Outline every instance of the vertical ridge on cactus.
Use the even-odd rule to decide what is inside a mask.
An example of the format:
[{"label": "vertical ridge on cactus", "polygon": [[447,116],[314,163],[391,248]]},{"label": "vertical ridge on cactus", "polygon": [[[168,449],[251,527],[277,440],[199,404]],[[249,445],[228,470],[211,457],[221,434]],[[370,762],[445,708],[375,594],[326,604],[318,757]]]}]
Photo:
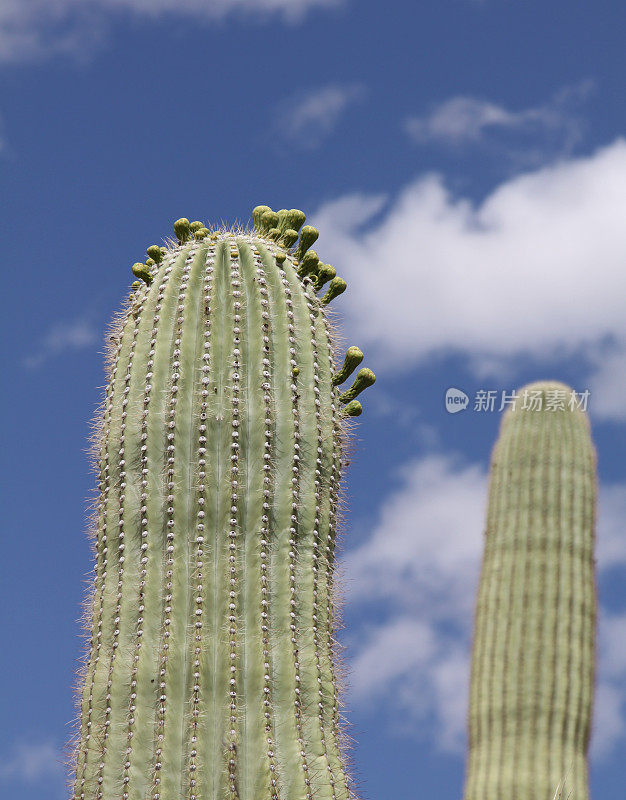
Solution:
[{"label": "vertical ridge on cactus", "polygon": [[75,756],[73,797],[77,800],[289,800],[293,798],[347,800],[355,795],[346,769],[345,734],[339,712],[334,567],[342,456],[353,410],[337,388],[333,336],[323,301],[315,293],[316,271],[300,277],[292,246],[302,258],[318,234],[306,225],[298,245],[295,236],[305,220],[301,211],[254,210],[255,231],[209,229],[184,217],[175,222],[176,245],[148,247],[148,261],[132,266],[137,281],[128,306],[112,333],[107,388],[97,432],[98,499],[95,532],[96,567],[89,613],[89,652],[79,689],[80,725]]},{"label": "vertical ridge on cactus", "polygon": [[504,796],[521,800],[550,800],[565,776],[577,800],[588,798],[587,752],[590,733],[594,679],[596,600],[594,557],[596,480],[595,456],[586,415],[579,409],[548,403],[550,396],[570,397],[571,389],[557,382],[539,382],[523,388],[541,398],[543,408],[523,407],[521,399],[505,414],[492,458],[484,554],[477,603],[473,648],[469,718],[469,753],[464,800],[501,800]]}]

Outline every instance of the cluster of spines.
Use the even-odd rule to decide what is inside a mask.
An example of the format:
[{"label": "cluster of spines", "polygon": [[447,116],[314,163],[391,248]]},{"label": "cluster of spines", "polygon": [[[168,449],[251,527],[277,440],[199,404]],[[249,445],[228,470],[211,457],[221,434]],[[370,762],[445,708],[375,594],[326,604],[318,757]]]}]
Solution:
[{"label": "cluster of spines", "polygon": [[263,712],[269,770],[271,800],[279,799],[274,739],[275,722],[272,713],[272,697],[270,677],[270,652],[268,602],[269,591],[267,575],[268,566],[269,530],[269,517],[271,493],[272,428],[272,411],[270,389],[270,318],[267,283],[259,252],[255,249],[254,254],[261,309],[263,352],[262,365],[264,417],[263,471],[263,496],[260,537],[260,576],[261,595],[260,606],[262,651],[264,672],[263,679]]},{"label": "cluster of spines", "polygon": [[240,335],[241,285],[238,260],[238,251],[234,243],[230,252],[230,267],[234,314],[233,315],[233,366],[231,376],[232,405],[231,442],[231,495],[229,542],[229,657],[230,669],[229,686],[230,710],[227,758],[230,800],[239,800],[235,755],[237,746],[238,732],[237,706],[239,646],[238,640],[240,633],[237,628],[238,615],[236,587],[238,583],[237,566],[237,517],[239,510],[238,480],[239,470],[239,440],[240,368]]},{"label": "cluster of spines", "polygon": [[[335,590],[333,580],[336,542],[335,532],[339,526],[339,515],[342,505],[340,496],[342,461],[342,456],[345,446],[345,434],[342,425],[342,416],[357,416],[361,413],[359,401],[349,401],[359,406],[355,413],[341,415],[332,397],[330,407],[333,429],[330,494],[330,508],[325,549],[325,579],[327,588],[325,613],[322,628],[325,633],[325,646],[332,672],[329,686],[331,697],[331,705],[329,713],[331,731],[335,741],[347,744],[347,735],[341,723],[337,676],[341,662],[340,645],[334,637],[333,621],[338,619],[334,602]],[[325,315],[322,320],[330,344],[328,356],[332,385],[338,385],[346,380],[363,360],[363,353],[356,347],[349,347],[345,354],[343,369],[334,374],[335,356],[329,321]],[[348,788],[349,796],[353,796],[349,774],[344,770],[337,753],[335,759],[338,763],[340,773]],[[332,782],[332,770],[329,768]]]},{"label": "cluster of spines", "polygon": [[127,408],[129,399],[131,372],[139,328],[139,317],[135,314],[127,370],[124,380],[120,433],[119,465],[119,492],[118,497],[119,509],[118,530],[117,537],[119,541],[117,549],[118,576],[113,625],[113,639],[108,668],[108,674],[106,687],[103,740],[101,744],[101,759],[98,765],[97,774],[97,800],[103,800],[103,786],[105,779],[106,758],[110,738],[112,734],[111,725],[111,719],[113,707],[113,679],[119,645],[121,613],[123,598],[125,551],[125,510],[127,481],[125,444],[127,420],[128,416]]},{"label": "cluster of spines", "polygon": [[[157,320],[155,320],[151,333],[150,347],[147,364],[148,370],[143,399],[143,407],[141,413],[141,473],[140,516],[141,541],[140,550],[141,556],[140,563],[141,567],[138,596],[138,621],[130,684],[131,690],[127,734],[126,760],[124,766],[122,800],[128,800],[130,779],[130,760],[135,732],[135,702],[137,697],[139,664],[142,644],[145,604],[145,592],[149,554],[147,509],[148,487],[147,426],[147,422],[152,388],[151,384],[153,360],[157,333]],[[158,290],[157,301],[155,307],[157,314],[161,307],[170,269],[165,269]]]},{"label": "cluster of spines", "polygon": [[189,800],[198,800],[197,789],[198,751],[200,706],[200,694],[203,688],[200,684],[200,674],[204,621],[205,596],[204,577],[205,519],[204,501],[205,483],[206,479],[207,405],[210,364],[211,313],[209,313],[212,300],[212,286],[214,255],[214,249],[210,248],[207,254],[204,281],[205,324],[203,332],[202,353],[199,428],[199,435],[197,453],[198,479],[198,507],[196,515],[195,552],[195,570],[193,576],[196,582],[195,589],[195,603],[191,660],[193,665],[193,693],[191,703],[191,715],[189,737],[190,747],[188,757]]}]

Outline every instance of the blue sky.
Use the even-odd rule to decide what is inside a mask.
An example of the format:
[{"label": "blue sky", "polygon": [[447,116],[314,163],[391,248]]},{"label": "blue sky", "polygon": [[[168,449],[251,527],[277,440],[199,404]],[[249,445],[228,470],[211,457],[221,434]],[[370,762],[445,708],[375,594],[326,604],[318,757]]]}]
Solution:
[{"label": "blue sky", "polygon": [[486,471],[500,416],[494,412],[445,413],[445,389],[512,391],[528,381],[549,376],[591,393],[589,406],[599,458],[598,566],[601,608],[598,688],[592,750],[592,794],[597,800],[619,796],[626,780],[626,463],[626,119],[623,3],[474,0],[378,3],[358,0],[0,0],[0,152],[5,300],[2,341],[5,409],[0,617],[6,655],[0,662],[0,797],[58,800],[66,797],[60,760],[73,714],[71,685],[79,651],[77,619],[91,561],[85,530],[85,503],[93,483],[86,455],[89,422],[102,391],[102,334],[131,282],[130,266],[181,217],[247,222],[253,205],[303,208],[322,231],[316,250],[348,280],[349,290],[334,305],[347,342],[362,346],[379,382],[366,393],[347,484],[350,512],[343,548],[346,659],[350,685],[345,701],[354,739],[353,771],[364,799],[460,798],[463,781],[469,645],[486,495]]}]

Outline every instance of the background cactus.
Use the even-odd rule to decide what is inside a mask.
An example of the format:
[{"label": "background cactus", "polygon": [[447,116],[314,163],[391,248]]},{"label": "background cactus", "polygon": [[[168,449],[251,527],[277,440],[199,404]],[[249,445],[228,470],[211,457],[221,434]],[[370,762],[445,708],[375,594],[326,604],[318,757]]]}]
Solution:
[{"label": "background cactus", "polygon": [[[99,490],[95,536],[96,577],[89,609],[89,651],[80,692],[80,728],[76,752],[74,797],[81,800],[163,800],[347,798],[353,794],[345,768],[339,708],[334,630],[333,574],[345,419],[362,411],[355,394],[375,379],[370,370],[361,369],[353,388],[342,395],[337,387],[363,359],[358,348],[350,348],[344,369],[336,376],[332,331],[324,308],[346,285],[310,248],[319,233],[306,225],[292,254],[305,214],[260,206],[253,211],[255,230],[210,230],[201,223],[180,219],[174,225],[177,242],[147,248],[148,261],[134,265],[135,282],[128,307],[112,330],[109,357],[109,379],[96,437]],[[330,283],[321,301],[314,293]]]},{"label": "background cactus", "polygon": [[469,757],[464,800],[552,800],[558,787],[565,786],[564,795],[580,800],[588,798],[587,756],[593,699],[596,598],[594,571],[595,456],[586,415],[578,409],[552,407],[555,396],[570,397],[572,391],[561,383],[535,383],[524,388],[541,399],[541,408],[523,408],[522,399],[505,414],[492,458],[484,556],[477,603],[473,649],[469,719]]}]

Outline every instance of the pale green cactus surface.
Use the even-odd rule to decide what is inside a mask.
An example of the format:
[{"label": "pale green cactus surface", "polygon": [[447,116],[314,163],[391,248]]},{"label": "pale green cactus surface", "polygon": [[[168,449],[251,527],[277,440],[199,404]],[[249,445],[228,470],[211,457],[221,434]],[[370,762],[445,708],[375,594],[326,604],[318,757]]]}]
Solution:
[{"label": "pale green cactus surface", "polygon": [[215,229],[182,218],[174,224],[175,240],[147,248],[148,260],[134,265],[134,290],[110,337],[107,386],[96,435],[98,490],[94,526],[95,578],[88,605],[88,650],[79,688],[80,715],[74,759],[72,797],[76,800],[346,800],[355,794],[346,769],[346,738],[339,700],[336,593],[333,581],[342,462],[350,418],[362,412],[356,394],[375,380],[370,370],[360,370],[353,388],[342,394],[338,387],[359,364],[363,354],[353,347],[337,378],[334,340],[326,305],[347,286],[310,248],[319,232],[304,223],[304,213],[261,206],[253,211],[254,229]]},{"label": "pale green cactus surface", "polygon": [[548,398],[571,397],[571,389],[557,382],[539,382],[523,388],[543,400],[540,408],[523,405],[524,389],[520,391],[516,407],[506,412],[492,457],[484,555],[478,593],[472,660],[469,718],[469,756],[464,800],[550,800],[564,787],[573,800],[588,800],[587,754],[591,723],[595,665],[596,601],[594,539],[596,489],[596,460],[586,413],[567,404],[563,407]]}]

